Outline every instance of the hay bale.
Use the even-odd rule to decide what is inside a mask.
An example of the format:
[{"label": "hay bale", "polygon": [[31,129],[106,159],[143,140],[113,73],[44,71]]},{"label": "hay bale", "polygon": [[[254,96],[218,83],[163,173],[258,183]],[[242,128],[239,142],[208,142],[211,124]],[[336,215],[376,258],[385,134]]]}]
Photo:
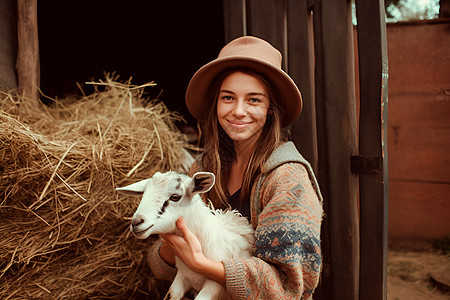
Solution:
[{"label": "hay bale", "polygon": [[94,83],[95,91],[90,95],[79,97],[68,97],[40,109],[28,106],[26,100],[4,93],[0,106],[0,225],[0,298],[5,299],[97,299],[136,299],[143,295],[158,295],[155,281],[145,263],[145,252],[152,240],[143,241],[132,237],[128,228],[131,217],[138,204],[136,199],[119,196],[114,188],[151,176],[154,172],[180,168],[182,151],[185,144],[183,136],[174,125],[179,116],[169,111],[163,103],[148,100],[143,95],[144,87],[153,85],[135,86],[129,82],[120,83],[108,76],[104,81]]}]

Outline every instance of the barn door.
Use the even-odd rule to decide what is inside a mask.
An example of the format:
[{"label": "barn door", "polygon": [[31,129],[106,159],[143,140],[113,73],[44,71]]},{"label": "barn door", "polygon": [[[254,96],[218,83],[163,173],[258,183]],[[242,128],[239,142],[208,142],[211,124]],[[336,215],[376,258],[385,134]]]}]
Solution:
[{"label": "barn door", "polygon": [[343,0],[324,1],[298,0],[224,0],[225,43],[241,35],[254,35],[269,41],[283,53],[283,67],[296,82],[302,92],[304,106],[301,116],[292,127],[292,139],[305,157],[311,162],[318,176],[325,199],[324,206],[326,213],[323,225],[322,245],[324,257],[324,267],[321,282],[314,299],[386,299],[387,213],[387,140],[386,133],[387,119],[387,63],[383,0],[358,4],[358,43],[361,99],[359,126],[355,88],[355,79],[353,27],[351,21],[351,1]]}]

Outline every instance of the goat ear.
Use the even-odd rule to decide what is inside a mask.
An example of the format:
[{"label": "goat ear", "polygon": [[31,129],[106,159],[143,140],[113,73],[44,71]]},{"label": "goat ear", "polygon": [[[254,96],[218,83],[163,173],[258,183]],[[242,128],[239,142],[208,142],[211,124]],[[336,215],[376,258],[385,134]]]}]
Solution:
[{"label": "goat ear", "polygon": [[193,175],[192,180],[191,186],[192,190],[191,189],[192,193],[204,193],[209,191],[213,186],[215,182],[215,177],[213,173],[207,172],[198,172]]},{"label": "goat ear", "polygon": [[116,188],[116,192],[117,191],[123,194],[133,196],[141,196],[143,193],[146,185],[149,179],[145,179],[145,180],[140,181],[124,187]]}]

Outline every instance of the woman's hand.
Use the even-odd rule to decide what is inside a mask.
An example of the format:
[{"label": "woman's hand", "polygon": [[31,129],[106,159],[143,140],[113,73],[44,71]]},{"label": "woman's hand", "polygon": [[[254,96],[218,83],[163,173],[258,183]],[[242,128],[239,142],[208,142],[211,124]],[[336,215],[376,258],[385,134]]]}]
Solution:
[{"label": "woman's hand", "polygon": [[199,264],[206,258],[203,254],[201,245],[199,241],[195,235],[189,230],[183,218],[181,216],[176,222],[176,227],[181,231],[182,237],[174,234],[161,234],[162,239],[164,244],[168,246],[174,255],[181,259],[192,271],[198,272]]},{"label": "woman's hand", "polygon": [[182,237],[174,234],[161,234],[164,245],[162,246],[167,246],[172,253],[179,258],[193,271],[203,275],[225,286],[225,269],[221,262],[214,261],[209,259],[203,254],[202,247],[198,239],[188,228],[183,218],[181,216],[176,222],[177,228],[181,231]]}]

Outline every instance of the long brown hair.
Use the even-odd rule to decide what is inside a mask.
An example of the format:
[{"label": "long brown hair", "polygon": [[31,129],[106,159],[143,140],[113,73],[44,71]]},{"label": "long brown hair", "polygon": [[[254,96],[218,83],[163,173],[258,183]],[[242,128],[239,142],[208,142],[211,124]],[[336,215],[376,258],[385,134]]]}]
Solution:
[{"label": "long brown hair", "polygon": [[217,112],[217,101],[221,85],[227,76],[239,71],[248,74],[257,78],[264,84],[269,95],[270,103],[269,109],[265,124],[255,146],[255,150],[251,156],[245,171],[240,193],[240,202],[249,201],[250,197],[251,189],[255,180],[260,173],[264,164],[275,148],[286,140],[286,133],[281,129],[280,110],[277,105],[276,100],[277,94],[263,75],[251,69],[239,68],[235,68],[222,73],[214,82],[211,86],[208,92],[208,99],[212,99],[209,116],[205,121],[201,123],[201,141],[204,151],[202,158],[202,166],[203,170],[213,172],[216,177],[216,183],[206,196],[216,208],[225,208],[228,206],[227,199],[227,179],[231,164],[236,159],[236,155],[232,140],[222,128],[218,121]]}]

